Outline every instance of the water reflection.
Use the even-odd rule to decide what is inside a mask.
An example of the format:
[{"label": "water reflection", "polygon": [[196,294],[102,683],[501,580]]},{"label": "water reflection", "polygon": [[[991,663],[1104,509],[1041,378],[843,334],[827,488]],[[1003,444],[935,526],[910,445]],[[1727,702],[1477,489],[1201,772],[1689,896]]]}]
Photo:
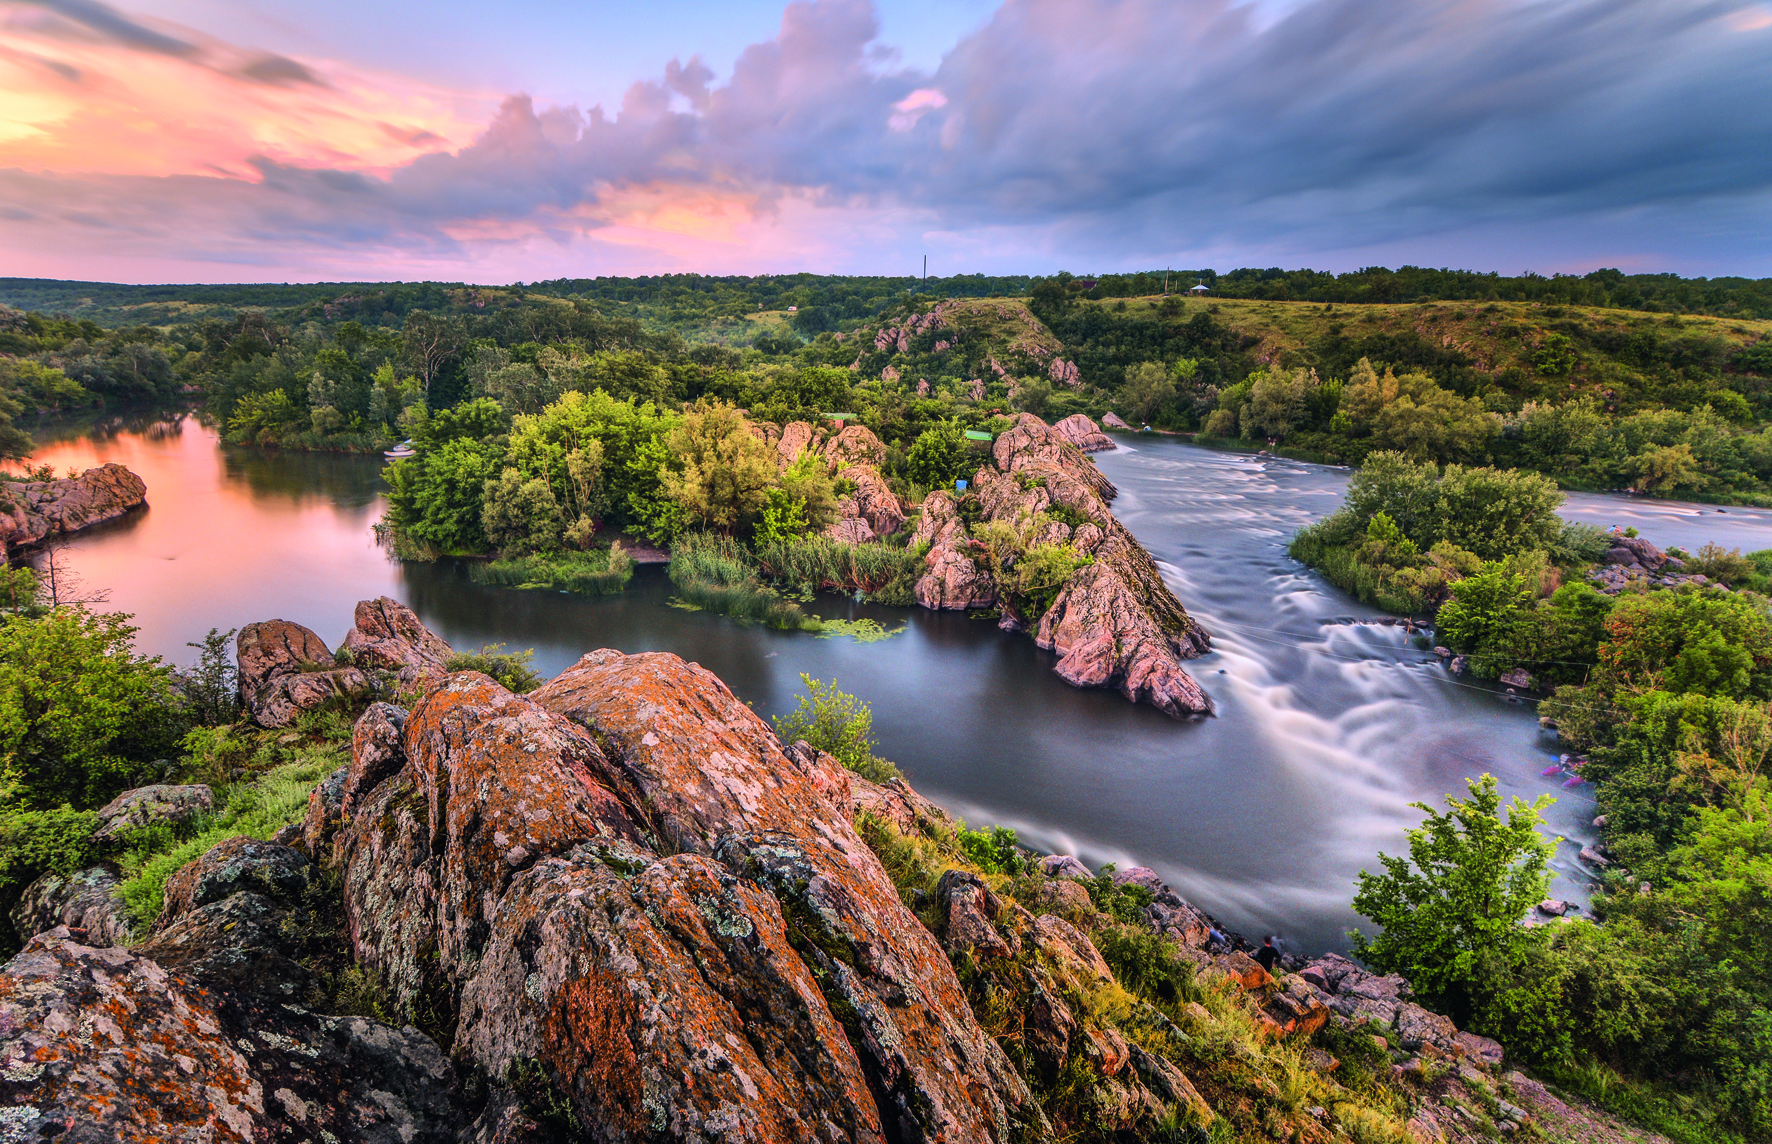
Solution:
[{"label": "water reflection", "polygon": [[[1398,851],[1416,799],[1435,802],[1475,773],[1495,772],[1507,793],[1559,795],[1550,825],[1572,840],[1591,839],[1592,800],[1538,775],[1550,754],[1529,705],[1511,706],[1483,686],[1450,679],[1407,635],[1284,556],[1288,536],[1340,502],[1347,473],[1140,439],[1097,460],[1122,490],[1118,513],[1154,554],[1174,589],[1215,635],[1215,652],[1192,666],[1219,706],[1220,717],[1190,726],[1103,692],[1074,691],[1051,674],[1051,655],[963,614],[884,609],[823,597],[814,611],[905,626],[904,633],[872,645],[750,627],[668,606],[672,590],[661,568],[641,568],[627,594],[603,600],[478,586],[453,562],[399,567],[374,545],[370,526],[380,513],[379,459],[227,449],[198,421],[160,416],[51,436],[38,458],[61,468],[121,460],[148,481],[150,506],[139,518],[79,539],[67,555],[91,585],[112,588],[112,606],[137,614],[142,648],[185,662],[202,632],[280,616],[338,640],[358,599],[385,594],[404,600],[456,647],[535,648],[537,668],[551,675],[595,647],[672,651],[709,668],[765,716],[792,707],[802,671],[870,699],[881,753],[900,762],[920,787],[976,821],[1011,825],[1035,842],[1091,861],[1151,864],[1185,892],[1247,932],[1277,931],[1308,949],[1342,945],[1354,873],[1381,848]],[[1764,547],[1761,515],[1731,511],[1686,526],[1727,525],[1714,537],[1728,546]],[[1573,841],[1558,848],[1556,893],[1580,896]],[[1579,512],[1649,511],[1653,506],[1600,498]]]}]

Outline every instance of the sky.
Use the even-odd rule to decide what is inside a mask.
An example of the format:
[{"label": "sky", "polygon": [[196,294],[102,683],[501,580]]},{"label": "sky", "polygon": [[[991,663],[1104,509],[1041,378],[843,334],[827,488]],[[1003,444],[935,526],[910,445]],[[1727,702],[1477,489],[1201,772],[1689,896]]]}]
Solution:
[{"label": "sky", "polygon": [[493,283],[664,272],[917,274],[1034,273],[1276,265],[1334,270],[1406,264],[1551,274],[1614,266],[1633,272],[1772,277],[1772,0],[856,0],[575,3],[343,0],[0,0],[0,275],[148,282],[442,279]]}]

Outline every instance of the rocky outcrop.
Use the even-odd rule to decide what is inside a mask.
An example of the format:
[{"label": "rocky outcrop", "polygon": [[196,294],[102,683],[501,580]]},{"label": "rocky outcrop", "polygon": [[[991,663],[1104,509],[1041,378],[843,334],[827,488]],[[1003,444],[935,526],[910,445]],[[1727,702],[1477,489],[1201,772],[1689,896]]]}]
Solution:
[{"label": "rocky outcrop", "polygon": [[238,894],[249,892],[292,905],[310,891],[318,872],[307,857],[289,847],[242,836],[224,841],[174,873],[165,883],[164,906],[153,928],[159,932],[189,912]]},{"label": "rocky outcrop", "polygon": [[1077,447],[1058,435],[1034,414],[1021,413],[1011,428],[997,437],[992,448],[992,457],[1000,471],[1013,474],[1033,469],[1030,475],[1036,477],[1063,474],[1086,485],[1093,494],[1104,502],[1111,501],[1118,493],[1112,484]]},{"label": "rocky outcrop", "polygon": [[855,481],[857,487],[853,499],[856,515],[865,520],[872,532],[878,537],[890,536],[901,528],[906,518],[903,506],[878,471],[870,466],[858,464],[844,470],[844,475]]},{"label": "rocky outcrop", "polygon": [[853,465],[863,465],[875,468],[883,464],[886,458],[885,446],[871,430],[862,425],[851,425],[845,427],[825,444],[823,453],[828,465],[835,471]]},{"label": "rocky outcrop", "polygon": [[[170,1140],[226,1142],[230,1144],[330,1139],[380,1144],[439,1144],[455,1140],[466,1117],[457,1099],[454,1072],[435,1042],[412,1029],[401,1030],[360,1017],[328,1017],[251,992],[235,992],[203,970],[214,966],[198,957],[194,969],[170,970],[144,951],[91,945],[65,925],[37,935],[0,973],[0,1096],[7,1110],[1,1123],[7,1140],[56,1140],[76,1144],[157,1144]],[[265,930],[235,925],[235,932],[252,928],[247,940],[267,938]]]},{"label": "rocky outcrop", "polygon": [[991,577],[979,568],[973,559],[966,555],[958,544],[947,543],[938,545],[925,556],[927,571],[915,584],[915,595],[920,606],[934,610],[964,610],[992,607],[996,602],[996,589]]},{"label": "rocky outcrop", "polygon": [[10,913],[10,922],[21,941],[61,925],[82,932],[82,941],[95,946],[123,945],[130,940],[134,920],[120,893],[120,882],[115,871],[107,866],[96,866],[68,875],[51,872],[42,875],[27,886]]},{"label": "rocky outcrop", "polygon": [[855,545],[873,542],[878,538],[866,520],[862,518],[853,500],[842,502],[839,507],[840,517],[824,530],[823,535],[840,543]]},{"label": "rocky outcrop", "polygon": [[374,600],[360,601],[355,607],[353,628],[346,634],[342,646],[356,666],[398,672],[404,669],[441,671],[454,653],[450,645],[427,628],[409,607],[384,595]]},{"label": "rocky outcrop", "polygon": [[1102,425],[1107,428],[1125,431],[1130,431],[1133,427],[1115,413],[1109,412],[1102,418]]},{"label": "rocky outcrop", "polygon": [[0,485],[0,552],[39,543],[54,536],[70,534],[123,515],[146,503],[146,486],[141,478],[119,463],[110,463],[84,471],[75,477],[38,482],[10,482]]},{"label": "rocky outcrop", "polygon": [[817,449],[818,433],[811,424],[804,422],[790,422],[782,427],[780,439],[776,444],[777,462],[778,470],[784,470],[793,464],[808,448]]},{"label": "rocky outcrop", "polygon": [[1050,427],[1054,435],[1085,453],[1113,449],[1117,447],[1114,441],[1085,414],[1077,413],[1055,423]]},{"label": "rocky outcrop", "polygon": [[1198,654],[1205,635],[1190,621],[1178,631],[1165,630],[1160,619],[1134,589],[1126,576],[1110,563],[1098,562],[1073,575],[1041,618],[1035,643],[1060,655],[1054,671],[1074,687],[1113,687],[1135,702],[1146,702],[1176,718],[1193,718],[1214,713],[1211,699],[1179,663],[1184,655]]},{"label": "rocky outcrop", "polygon": [[107,843],[124,841],[133,833],[149,826],[160,825],[175,828],[186,825],[198,816],[214,810],[214,796],[210,787],[203,784],[184,785],[152,785],[123,792],[97,812],[103,823],[95,835],[95,841]]},{"label": "rocky outcrop", "polygon": [[359,700],[371,694],[374,687],[365,672],[356,667],[336,667],[333,653],[319,636],[303,626],[280,619],[246,625],[237,636],[236,657],[242,703],[258,724],[271,728],[289,726],[303,712],[336,700]]},{"label": "rocky outcrop", "polygon": [[937,545],[952,542],[965,537],[965,526],[959,515],[952,494],[944,490],[936,490],[929,493],[924,501],[910,539],[912,545]]}]

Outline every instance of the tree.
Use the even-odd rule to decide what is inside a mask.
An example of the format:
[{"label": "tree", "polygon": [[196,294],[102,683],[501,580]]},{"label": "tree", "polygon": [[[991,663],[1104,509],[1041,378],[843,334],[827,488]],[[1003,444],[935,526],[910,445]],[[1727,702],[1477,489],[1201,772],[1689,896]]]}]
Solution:
[{"label": "tree", "polygon": [[1138,420],[1147,421],[1159,410],[1171,402],[1176,394],[1175,383],[1169,371],[1159,362],[1144,362],[1127,369],[1122,398]]},{"label": "tree", "polygon": [[505,467],[499,477],[486,480],[483,493],[482,526],[490,543],[508,556],[556,552],[561,546],[566,525],[560,505],[546,481],[540,478],[526,478],[517,468]]},{"label": "tree", "polygon": [[773,720],[778,738],[786,745],[803,740],[816,749],[832,755],[841,765],[872,781],[881,782],[898,775],[897,767],[872,753],[876,743],[871,734],[872,722],[871,710],[868,704],[838,689],[834,680],[827,684],[802,673],[800,677],[806,690],[793,713]]},{"label": "tree", "polygon": [[38,620],[14,615],[0,622],[0,755],[17,779],[16,801],[25,808],[44,809],[67,803],[77,806],[98,805],[127,787],[138,764],[173,754],[185,728],[168,667],[158,659],[133,655],[134,629],[125,613],[92,613],[81,607],[58,607]]},{"label": "tree", "polygon": [[976,470],[976,463],[966,439],[964,428],[956,418],[940,422],[919,434],[906,456],[906,473],[914,483],[929,489],[952,489],[956,480],[968,477]]},{"label": "tree", "polygon": [[1547,864],[1556,847],[1539,834],[1542,813],[1555,799],[1544,794],[1530,804],[1515,796],[1503,821],[1496,778],[1488,774],[1467,781],[1468,799],[1447,795],[1448,812],[1441,813],[1424,803],[1411,803],[1427,815],[1421,826],[1406,831],[1409,858],[1378,855],[1383,874],[1360,871],[1354,909],[1383,928],[1374,939],[1357,930],[1350,933],[1355,954],[1378,970],[1403,974],[1419,994],[1436,1001],[1471,1000],[1471,991],[1489,963],[1515,965],[1528,956],[1536,937],[1518,924],[1546,894],[1551,877]]},{"label": "tree", "polygon": [[775,484],[775,466],[765,443],[750,432],[741,413],[731,404],[703,400],[686,413],[681,423],[671,431],[666,441],[672,460],[659,477],[666,495],[684,509],[690,520],[728,535],[742,521],[754,516],[763,507],[768,489]]},{"label": "tree", "polygon": [[405,360],[418,378],[428,404],[431,385],[441,371],[460,354],[467,340],[467,331],[459,318],[435,315],[415,308],[409,313],[402,331],[401,349]]},{"label": "tree", "polygon": [[779,491],[798,505],[805,530],[818,531],[834,522],[837,517],[837,498],[834,485],[825,461],[815,450],[808,448],[781,473],[779,480]]},{"label": "tree", "polygon": [[1628,460],[1626,467],[1633,477],[1632,488],[1644,492],[1668,492],[1683,488],[1702,488],[1707,482],[1700,470],[1691,446],[1685,443],[1665,447],[1652,445]]},{"label": "tree", "polygon": [[1303,368],[1287,371],[1273,365],[1265,372],[1255,377],[1250,390],[1250,399],[1239,414],[1244,437],[1263,436],[1277,439],[1285,437],[1303,416],[1307,397],[1320,384],[1314,371]]}]

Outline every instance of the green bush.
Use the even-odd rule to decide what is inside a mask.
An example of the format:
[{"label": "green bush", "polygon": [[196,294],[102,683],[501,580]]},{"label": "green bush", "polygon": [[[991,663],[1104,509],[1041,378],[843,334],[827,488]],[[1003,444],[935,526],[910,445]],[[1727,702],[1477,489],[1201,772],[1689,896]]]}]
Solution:
[{"label": "green bush", "polygon": [[477,671],[487,675],[512,692],[521,694],[541,687],[543,680],[530,666],[534,653],[532,648],[516,654],[502,652],[503,644],[489,644],[474,652],[457,652],[446,661],[445,670],[450,672]]},{"label": "green bush", "polygon": [[802,673],[800,677],[807,691],[800,698],[794,712],[773,720],[777,735],[785,745],[804,740],[816,749],[830,754],[842,765],[872,782],[882,783],[901,775],[895,764],[872,753],[877,744],[871,735],[872,721],[871,707],[863,701],[838,689],[834,681],[827,684]]}]

